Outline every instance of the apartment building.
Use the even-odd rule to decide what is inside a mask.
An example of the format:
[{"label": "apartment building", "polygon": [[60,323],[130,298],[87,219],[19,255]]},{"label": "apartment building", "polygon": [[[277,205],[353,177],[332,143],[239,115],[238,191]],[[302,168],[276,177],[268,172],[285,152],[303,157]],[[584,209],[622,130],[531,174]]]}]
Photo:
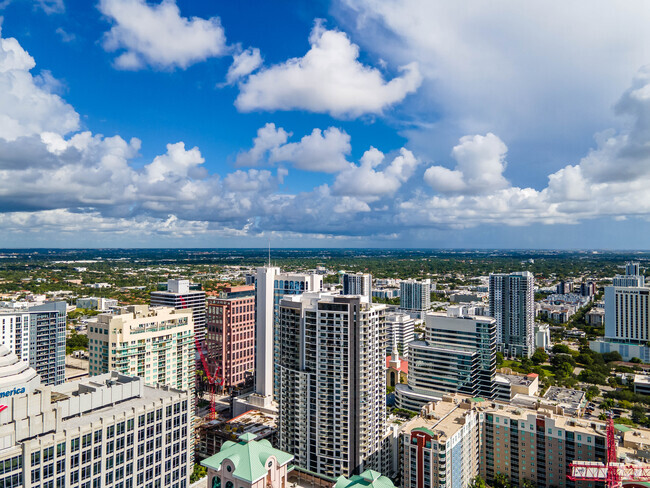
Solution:
[{"label": "apartment building", "polygon": [[[423,408],[421,415],[408,422],[402,430],[402,488],[465,488],[474,476],[480,475],[490,483],[499,474],[505,475],[513,486],[522,486],[525,480],[540,488],[585,488],[598,486],[592,482],[573,482],[567,479],[569,464],[574,460],[604,462],[606,455],[606,434],[604,422],[584,420],[560,415],[558,407],[542,406],[536,409],[521,407],[456,394],[445,396],[440,400]],[[618,431],[619,439],[618,455],[629,462],[646,456],[650,445],[650,431],[646,429],[622,429]]]},{"label": "apartment building", "polygon": [[458,392],[474,396],[493,398],[495,394],[496,348],[496,320],[490,317],[463,316],[452,317],[442,313],[427,313],[425,317],[425,336],[423,341],[414,341],[409,344],[409,366],[407,384],[396,384],[396,402],[398,407],[416,411],[429,402],[439,399],[445,394]]},{"label": "apartment building", "polygon": [[386,432],[386,383],[384,366],[385,342],[384,305],[371,305],[365,297],[335,295],[327,293],[305,293],[297,296],[286,296],[280,303],[278,326],[281,357],[278,432],[279,448],[294,455],[296,464],[305,469],[330,477],[347,476],[369,469],[385,472],[390,456],[383,449]]},{"label": "apartment building", "polygon": [[176,310],[191,309],[194,328],[194,335],[201,344],[204,341],[206,332],[205,330],[206,318],[206,295],[204,291],[192,289],[189,280],[173,279],[169,279],[167,283],[167,290],[157,291],[152,292],[150,296],[150,302],[151,306],[159,306],[170,307]]},{"label": "apartment building", "polygon": [[208,354],[208,362],[215,368],[210,374],[217,372],[217,376],[223,380],[223,386],[227,391],[253,378],[255,362],[255,286],[250,286],[226,287],[218,297],[209,296],[207,300],[206,341],[206,350]]},{"label": "apartment building", "polygon": [[33,306],[25,310],[14,310],[6,312],[0,312],[0,321],[2,328],[2,344],[15,354],[23,361],[27,362],[41,377],[42,383],[50,385],[55,385],[65,382],[66,323],[67,315],[65,302],[48,302],[41,305]]},{"label": "apartment building", "polygon": [[132,305],[123,308],[121,312],[113,314],[101,314],[88,324],[89,350],[89,376],[100,375],[112,371],[142,377],[147,385],[165,385],[182,390],[194,391],[195,381],[195,350],[194,329],[191,310],[177,310],[167,307],[150,307],[146,305]]},{"label": "apartment building", "polygon": [[528,271],[506,274],[502,273],[489,275],[489,315],[495,318],[497,322],[497,348],[507,356],[530,357],[534,351],[534,319],[535,315],[534,300],[534,276]]},{"label": "apartment building", "polygon": [[400,282],[400,309],[422,312],[428,310],[430,307],[431,281],[428,279],[422,281],[408,280]]},{"label": "apartment building", "polygon": [[402,352],[402,356],[407,359],[409,355],[409,345],[414,339],[414,334],[415,320],[408,314],[397,312],[387,312],[386,317],[387,341],[386,353],[391,353],[393,342]]},{"label": "apartment building", "polygon": [[250,409],[248,405],[267,410],[273,410],[273,399],[277,398],[279,385],[276,379],[280,376],[277,367],[280,362],[279,348],[280,348],[277,330],[277,318],[281,299],[288,295],[296,295],[307,292],[318,292],[322,290],[323,282],[323,276],[318,274],[306,274],[284,273],[278,267],[267,266],[257,268],[254,280],[256,293],[255,368],[255,390],[251,397],[241,398],[241,407],[236,406],[237,413],[241,413],[238,408],[244,411]]},{"label": "apartment building", "polygon": [[639,274],[640,270],[638,263],[626,263],[626,275],[616,276],[613,281],[614,285],[605,287],[604,299],[605,305],[605,312],[604,316],[605,332],[604,340],[590,341],[590,347],[600,353],[618,351],[625,360],[629,360],[633,357],[637,357],[645,362],[650,361],[650,349],[647,345],[650,341],[650,288],[644,286],[644,276]]},{"label": "apartment building", "polygon": [[190,446],[191,405],[189,393],[165,387],[154,388],[144,385],[144,379],[115,373],[108,373],[93,378],[52,387],[41,387],[32,392],[3,399],[6,408],[0,412],[0,442],[4,448],[0,450],[0,486],[9,487],[51,488],[55,487],[84,488],[142,488],[151,486],[177,488],[187,488],[192,468],[193,458]]},{"label": "apartment building", "polygon": [[473,407],[471,397],[456,395],[449,395],[436,402],[428,404],[422,409],[422,414],[407,423],[401,431],[402,443],[402,488],[466,488],[472,479],[480,472],[481,456],[481,424],[479,411]]},{"label": "apartment building", "polygon": [[370,302],[372,302],[372,275],[367,273],[345,273],[340,276],[342,287],[342,295],[361,295],[367,297]]}]

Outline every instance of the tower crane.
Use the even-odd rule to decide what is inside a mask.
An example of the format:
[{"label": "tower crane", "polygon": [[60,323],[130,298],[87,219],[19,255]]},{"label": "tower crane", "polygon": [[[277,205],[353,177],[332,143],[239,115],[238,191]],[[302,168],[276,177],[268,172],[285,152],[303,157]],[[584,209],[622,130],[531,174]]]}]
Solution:
[{"label": "tower crane", "polygon": [[594,481],[605,482],[608,488],[622,488],[623,483],[650,482],[650,464],[646,463],[624,463],[618,462],[617,455],[617,444],[613,417],[610,413],[608,420],[606,432],[607,456],[606,463],[585,461],[575,461],[570,464],[570,472],[567,477],[573,481]]}]

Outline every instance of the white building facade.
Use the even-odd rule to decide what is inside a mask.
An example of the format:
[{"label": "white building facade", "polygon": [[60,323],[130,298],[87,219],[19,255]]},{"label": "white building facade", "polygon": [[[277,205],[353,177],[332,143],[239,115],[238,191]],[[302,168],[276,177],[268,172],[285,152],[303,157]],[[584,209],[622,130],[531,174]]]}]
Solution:
[{"label": "white building facade", "polygon": [[497,320],[497,348],[507,356],[528,357],[532,356],[535,347],[534,338],[534,319],[535,315],[534,298],[534,277],[532,273],[526,271],[507,274],[490,274],[489,281],[489,314]]},{"label": "white building facade", "polygon": [[406,310],[412,310],[422,312],[428,310],[430,307],[431,283],[429,279],[421,281],[412,280],[402,281],[400,284],[400,308]]},{"label": "white building facade", "polygon": [[195,336],[200,343],[204,342],[206,331],[206,295],[204,291],[198,290],[191,290],[189,280],[173,279],[169,279],[167,285],[167,291],[156,291],[151,293],[150,298],[151,306],[158,306],[171,307],[177,310],[191,309]]},{"label": "white building facade", "polygon": [[7,487],[132,488],[150,486],[181,488],[189,486],[193,457],[190,447],[191,435],[191,404],[188,392],[144,386],[143,379],[112,373],[89,379],[53,387],[43,387],[30,393],[2,399],[7,408],[0,412],[0,465],[4,466],[0,479],[0,485]]},{"label": "white building facade", "polygon": [[287,296],[280,303],[279,322],[280,352],[283,359],[279,366],[280,381],[278,432],[279,448],[294,455],[296,464],[306,469],[331,477],[346,476],[369,469],[386,472],[391,455],[382,449],[386,431],[385,324],[384,319],[385,305],[371,305],[365,298],[357,296],[344,296],[322,293],[306,293],[300,296]]},{"label": "white building facade", "polygon": [[414,333],[415,319],[408,314],[397,312],[390,312],[386,314],[387,343],[386,348],[386,353],[392,353],[392,345],[396,344],[403,358],[408,359],[408,355],[409,343],[414,340]]}]

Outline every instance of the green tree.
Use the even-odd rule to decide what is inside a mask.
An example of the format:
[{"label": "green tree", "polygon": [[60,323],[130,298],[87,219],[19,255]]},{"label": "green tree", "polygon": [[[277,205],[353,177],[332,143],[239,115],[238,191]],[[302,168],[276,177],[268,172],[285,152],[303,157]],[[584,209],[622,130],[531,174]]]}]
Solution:
[{"label": "green tree", "polygon": [[497,352],[496,355],[496,367],[499,368],[503,365],[504,360],[504,356],[503,353],[499,352]]},{"label": "green tree", "polygon": [[511,488],[511,485],[509,477],[505,474],[501,473],[497,473],[494,477],[493,484],[492,483],[493,488]]},{"label": "green tree", "polygon": [[586,396],[587,400],[591,401],[592,400],[596,397],[600,395],[600,390],[595,386],[589,386],[587,390],[586,391]]},{"label": "green tree", "polygon": [[190,484],[192,484],[199,480],[207,475],[207,469],[196,462],[194,465],[193,472],[191,473],[190,480]]},{"label": "green tree", "polygon": [[571,352],[570,348],[567,345],[563,344],[557,344],[553,346],[552,351],[555,354],[570,354]]},{"label": "green tree", "polygon": [[77,334],[73,329],[70,336],[66,341],[66,354],[70,354],[77,350],[82,350],[86,351],[88,348],[88,336],[86,335]]},{"label": "green tree", "polygon": [[635,405],[631,411],[631,417],[633,421],[639,424],[646,425],[650,422],[646,414],[647,409],[639,405]]},{"label": "green tree", "polygon": [[531,358],[533,364],[538,365],[545,363],[548,359],[548,355],[544,349],[542,348],[537,348]]},{"label": "green tree", "polygon": [[480,475],[478,475],[473,478],[472,479],[468,485],[468,488],[486,488],[486,483]]},{"label": "green tree", "polygon": [[608,362],[618,361],[622,361],[623,359],[621,355],[618,351],[613,351],[606,353],[602,354],[602,356],[605,362],[610,363]]}]

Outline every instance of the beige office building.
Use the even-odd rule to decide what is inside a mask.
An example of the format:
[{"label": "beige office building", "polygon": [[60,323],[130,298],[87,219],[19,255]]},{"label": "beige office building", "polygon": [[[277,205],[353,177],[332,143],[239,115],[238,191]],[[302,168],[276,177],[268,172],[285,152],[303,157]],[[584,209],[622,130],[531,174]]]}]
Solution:
[{"label": "beige office building", "polygon": [[194,391],[195,371],[195,351],[194,328],[191,310],[175,310],[170,307],[150,307],[146,305],[134,305],[123,308],[120,314],[101,314],[96,317],[96,321],[89,323],[88,330],[90,359],[89,370],[90,376],[106,373],[112,371],[142,377],[147,385],[164,385],[182,390]]},{"label": "beige office building", "polygon": [[146,386],[141,378],[113,373],[53,387],[43,386],[26,393],[3,398],[4,408],[0,414],[0,486],[22,488],[141,488],[147,487],[176,488],[188,488],[193,462],[190,397],[188,392],[164,387],[155,388]]}]

